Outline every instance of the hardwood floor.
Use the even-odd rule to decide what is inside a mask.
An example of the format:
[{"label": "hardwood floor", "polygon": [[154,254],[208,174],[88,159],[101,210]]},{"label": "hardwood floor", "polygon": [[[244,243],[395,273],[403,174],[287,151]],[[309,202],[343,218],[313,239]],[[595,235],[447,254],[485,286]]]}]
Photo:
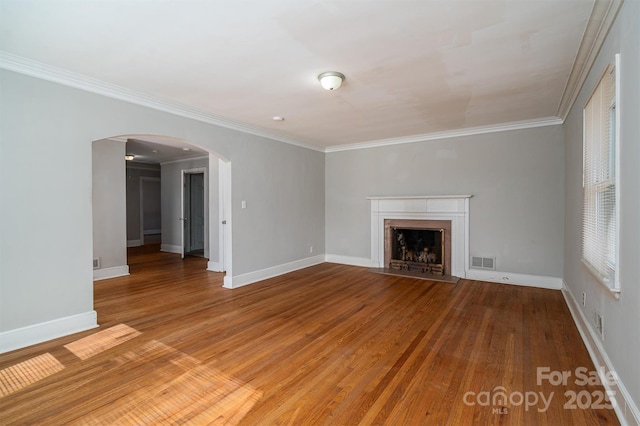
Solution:
[{"label": "hardwood floor", "polygon": [[[336,425],[529,424],[568,425],[619,424],[612,409],[591,409],[602,386],[581,386],[575,378],[576,368],[594,369],[560,292],[464,280],[456,284],[426,281],[368,273],[367,269],[326,263],[235,290],[222,289],[222,275],[205,271],[206,260],[155,252],[157,245],[132,251],[129,260],[132,276],[95,282],[95,302],[100,328],[0,355],[0,424],[157,424]],[[538,381],[537,367],[553,372],[572,372],[566,383],[554,386],[547,380]],[[578,403],[589,408],[570,409],[572,393],[583,395]]]}]

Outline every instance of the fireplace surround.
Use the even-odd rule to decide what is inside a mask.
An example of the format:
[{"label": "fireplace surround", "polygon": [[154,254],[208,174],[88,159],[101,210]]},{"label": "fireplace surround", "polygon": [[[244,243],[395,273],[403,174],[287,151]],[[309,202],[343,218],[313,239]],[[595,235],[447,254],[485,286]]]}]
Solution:
[{"label": "fireplace surround", "polygon": [[375,268],[389,268],[389,247],[387,247],[387,259],[385,259],[385,234],[387,238],[392,227],[404,227],[422,229],[444,229],[446,238],[445,243],[445,253],[449,252],[449,258],[444,259],[444,274],[462,278],[466,277],[469,266],[469,201],[471,195],[442,195],[436,196],[378,197],[369,197],[371,208],[371,265]]}]

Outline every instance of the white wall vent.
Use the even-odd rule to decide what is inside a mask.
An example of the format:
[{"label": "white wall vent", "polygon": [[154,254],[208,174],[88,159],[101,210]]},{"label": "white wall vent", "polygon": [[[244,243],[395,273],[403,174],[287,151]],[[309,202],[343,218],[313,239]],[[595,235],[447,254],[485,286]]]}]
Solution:
[{"label": "white wall vent", "polygon": [[473,256],[471,260],[471,268],[486,269],[495,270],[495,258],[481,257],[479,257]]},{"label": "white wall vent", "polygon": [[93,261],[93,269],[100,269],[100,258],[94,258]]}]

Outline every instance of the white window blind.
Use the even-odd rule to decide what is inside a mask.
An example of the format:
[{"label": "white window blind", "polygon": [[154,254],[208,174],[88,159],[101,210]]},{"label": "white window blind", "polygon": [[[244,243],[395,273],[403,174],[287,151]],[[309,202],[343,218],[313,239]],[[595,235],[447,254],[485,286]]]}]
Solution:
[{"label": "white window blind", "polygon": [[613,290],[617,289],[616,269],[617,257],[617,172],[616,168],[617,144],[616,67],[610,66],[605,73],[588,102],[584,110],[583,184],[584,197],[583,216],[583,261],[599,280]]}]

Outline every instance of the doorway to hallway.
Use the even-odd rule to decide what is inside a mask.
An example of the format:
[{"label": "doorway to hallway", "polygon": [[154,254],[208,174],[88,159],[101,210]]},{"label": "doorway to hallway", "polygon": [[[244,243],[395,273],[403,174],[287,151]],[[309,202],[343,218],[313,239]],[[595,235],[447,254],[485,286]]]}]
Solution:
[{"label": "doorway to hallway", "polygon": [[205,217],[205,171],[195,170],[193,171],[184,171],[183,176],[183,190],[182,209],[183,213],[182,217],[183,225],[183,256],[193,256],[204,257],[205,241],[206,236]]}]

